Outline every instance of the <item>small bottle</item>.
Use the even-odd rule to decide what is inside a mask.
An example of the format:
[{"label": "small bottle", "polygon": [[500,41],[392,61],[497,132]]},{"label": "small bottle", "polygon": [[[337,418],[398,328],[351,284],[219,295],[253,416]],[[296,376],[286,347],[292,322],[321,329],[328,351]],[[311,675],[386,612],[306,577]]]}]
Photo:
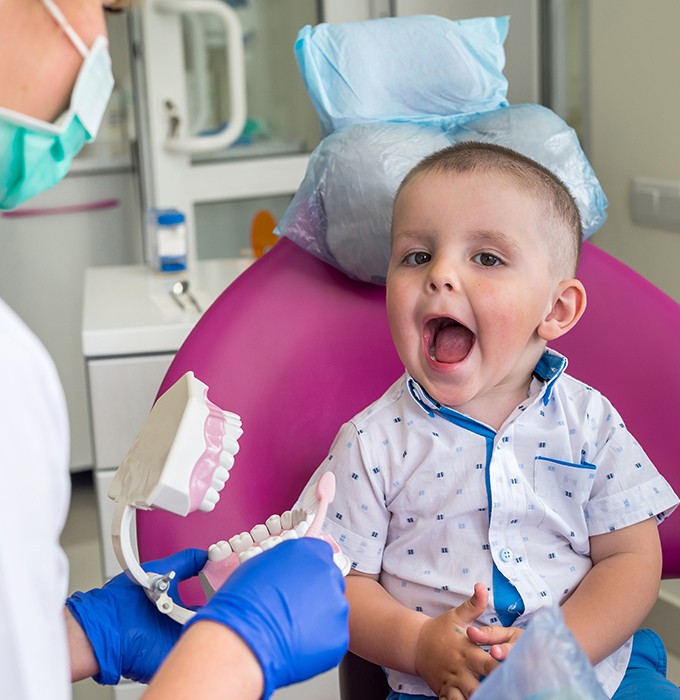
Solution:
[{"label": "small bottle", "polygon": [[187,266],[187,236],[185,214],[175,209],[152,209],[150,218],[153,256],[152,265],[161,272],[173,272],[185,270]]}]

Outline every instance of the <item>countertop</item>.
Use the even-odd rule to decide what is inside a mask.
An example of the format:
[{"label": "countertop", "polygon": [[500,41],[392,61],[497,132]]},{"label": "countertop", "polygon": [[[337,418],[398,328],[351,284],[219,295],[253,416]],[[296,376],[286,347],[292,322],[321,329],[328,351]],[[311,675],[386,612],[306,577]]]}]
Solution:
[{"label": "countertop", "polygon": [[170,274],[156,272],[143,265],[122,265],[86,268],[82,328],[82,351],[86,358],[115,356],[176,351],[202,314],[186,295],[178,297],[183,309],[173,297],[171,290],[176,281],[185,280],[189,281],[189,290],[203,311],[208,308],[221,292],[253,262],[251,258],[236,258],[196,261],[190,270]]}]

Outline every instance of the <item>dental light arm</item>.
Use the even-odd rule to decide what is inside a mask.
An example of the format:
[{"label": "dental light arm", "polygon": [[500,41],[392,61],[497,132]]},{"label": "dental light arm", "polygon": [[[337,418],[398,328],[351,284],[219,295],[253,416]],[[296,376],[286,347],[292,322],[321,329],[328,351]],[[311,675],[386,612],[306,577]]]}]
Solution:
[{"label": "dental light arm", "polygon": [[159,508],[184,517],[195,510],[211,511],[219,499],[219,493],[226,483],[238,449],[238,440],[242,434],[241,420],[236,414],[223,411],[208,399],[207,386],[188,371],[157,400],[150,414],[116,473],[108,495],[117,502],[112,528],[113,547],[120,565],[129,577],[141,586],[160,611],[183,625],[195,613],[174,602],[167,592],[175,571],[164,574],[144,571],[138,562],[131,543],[131,530],[135,508],[147,509]]}]

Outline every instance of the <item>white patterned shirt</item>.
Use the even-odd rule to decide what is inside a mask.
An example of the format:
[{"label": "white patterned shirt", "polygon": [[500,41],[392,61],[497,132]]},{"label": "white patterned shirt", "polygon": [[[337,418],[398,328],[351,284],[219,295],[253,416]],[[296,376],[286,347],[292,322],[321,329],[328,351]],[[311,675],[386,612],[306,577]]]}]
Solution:
[{"label": "white patterned shirt", "polygon": [[[336,540],[357,571],[380,575],[380,584],[403,605],[434,617],[467,600],[476,581],[485,582],[490,591],[490,605],[478,622],[486,625],[513,624],[524,627],[537,609],[565,601],[592,567],[588,538],[656,517],[659,523],[675,509],[679,499],[626,428],[619,414],[600,393],[564,373],[566,359],[549,349],[536,367],[528,399],[512,413],[498,431],[437,403],[406,373],[382,397],[341,428],[326,459],[311,479],[301,503],[308,506],[312,487],[324,471],[335,473],[337,490],[323,529]],[[595,667],[604,692],[611,696],[620,683],[630,658],[632,639]],[[387,669],[391,689],[412,694],[432,694],[428,685],[418,677]]]}]

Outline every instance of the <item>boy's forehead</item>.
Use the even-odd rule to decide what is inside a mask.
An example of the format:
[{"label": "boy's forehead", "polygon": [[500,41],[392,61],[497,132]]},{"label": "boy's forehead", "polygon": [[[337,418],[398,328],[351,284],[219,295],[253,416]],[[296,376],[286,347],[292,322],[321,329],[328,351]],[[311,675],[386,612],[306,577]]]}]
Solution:
[{"label": "boy's forehead", "polygon": [[511,190],[520,195],[523,206],[528,207],[534,206],[536,211],[543,212],[548,205],[546,198],[540,195],[538,188],[534,189],[525,181],[509,173],[496,169],[453,170],[440,168],[434,168],[418,172],[402,185],[395,200],[394,213],[403,212],[402,204],[405,199],[411,204],[416,200],[426,198],[431,194],[430,187],[437,187],[439,194],[443,189],[445,198],[455,198],[459,187],[464,201],[469,202],[470,196],[488,200],[490,196],[490,188],[497,187],[501,190]]}]

